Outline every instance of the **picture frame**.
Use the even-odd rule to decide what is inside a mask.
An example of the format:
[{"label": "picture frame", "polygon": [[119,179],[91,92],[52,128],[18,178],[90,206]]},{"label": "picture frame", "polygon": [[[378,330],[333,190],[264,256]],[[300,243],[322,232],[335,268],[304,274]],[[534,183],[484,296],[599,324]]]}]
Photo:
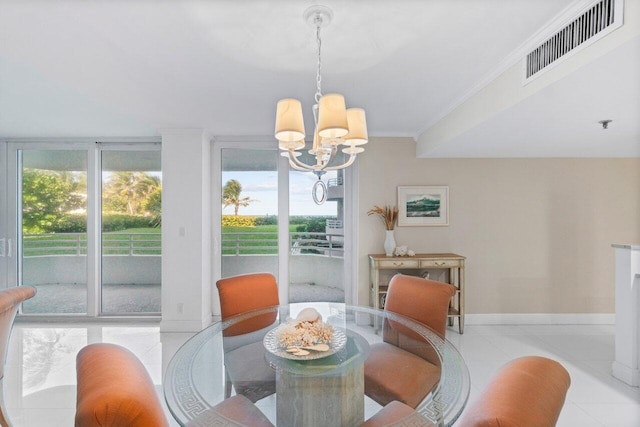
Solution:
[{"label": "picture frame", "polygon": [[397,186],[398,196],[398,226],[449,226],[449,196],[448,186]]}]

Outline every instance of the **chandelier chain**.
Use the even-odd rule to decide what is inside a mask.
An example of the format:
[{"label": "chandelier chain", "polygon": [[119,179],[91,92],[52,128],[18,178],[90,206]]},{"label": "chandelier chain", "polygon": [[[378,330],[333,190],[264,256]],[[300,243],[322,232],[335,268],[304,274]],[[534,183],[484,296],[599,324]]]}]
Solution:
[{"label": "chandelier chain", "polygon": [[316,80],[317,86],[316,90],[315,99],[316,103],[319,103],[320,98],[322,97],[321,86],[321,40],[320,33],[322,22],[322,17],[318,15],[315,19],[316,29],[317,54],[318,58],[317,59],[317,82]]}]

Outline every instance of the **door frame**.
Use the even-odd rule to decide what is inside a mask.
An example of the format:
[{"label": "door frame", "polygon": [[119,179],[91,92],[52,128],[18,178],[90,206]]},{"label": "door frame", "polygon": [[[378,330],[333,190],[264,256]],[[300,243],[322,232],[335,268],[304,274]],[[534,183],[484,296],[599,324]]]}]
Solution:
[{"label": "door frame", "polygon": [[[222,206],[220,202],[222,195],[221,171],[222,173],[221,153],[223,149],[267,149],[278,150],[277,146],[270,137],[245,138],[221,137],[212,142],[211,156],[212,174],[211,178],[212,198],[212,219],[213,223],[212,232],[212,253],[214,257],[212,264],[212,282],[214,283],[221,278],[221,232]],[[357,160],[354,164],[344,170],[345,188],[344,208],[345,228],[345,247],[343,268],[345,303],[350,304],[357,304],[358,262],[357,239],[358,231],[358,169]],[[278,242],[279,297],[281,305],[289,302],[289,178],[290,165],[287,158],[279,155],[278,168]],[[213,297],[213,315],[220,315],[219,298]],[[286,212],[288,215],[281,215],[280,212]],[[215,286],[213,294],[216,295]]]},{"label": "door frame", "polygon": [[[11,252],[12,257],[0,257],[0,271],[3,277],[0,281],[0,285],[16,286],[23,282],[19,276],[21,272],[21,213],[18,207],[21,190],[21,175],[20,162],[17,155],[17,150],[73,150],[86,151],[87,157],[87,313],[71,314],[57,313],[35,314],[27,314],[23,316],[35,319],[44,318],[114,318],[157,319],[157,315],[129,313],[123,314],[103,314],[101,308],[101,188],[101,151],[126,150],[135,151],[160,150],[161,142],[159,138],[78,138],[10,139],[0,142],[0,166],[6,164],[6,185],[0,180],[0,209],[6,213],[4,224],[0,223],[0,232],[5,226],[5,233],[12,244],[6,244],[6,250]],[[2,206],[4,196],[5,206]]]}]

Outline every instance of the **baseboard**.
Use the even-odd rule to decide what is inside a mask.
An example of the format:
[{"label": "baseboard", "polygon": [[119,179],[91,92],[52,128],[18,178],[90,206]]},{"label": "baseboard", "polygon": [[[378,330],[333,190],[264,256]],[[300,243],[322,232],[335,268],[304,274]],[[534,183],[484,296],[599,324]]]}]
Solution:
[{"label": "baseboard", "polygon": [[637,388],[640,384],[640,370],[631,368],[619,362],[614,361],[612,365],[612,372],[613,376],[630,385]]},{"label": "baseboard", "polygon": [[515,313],[496,313],[494,314],[465,314],[465,325],[522,325],[526,324],[541,325],[578,324],[615,324],[615,313],[555,313],[551,314],[543,313],[529,313],[525,314]]}]

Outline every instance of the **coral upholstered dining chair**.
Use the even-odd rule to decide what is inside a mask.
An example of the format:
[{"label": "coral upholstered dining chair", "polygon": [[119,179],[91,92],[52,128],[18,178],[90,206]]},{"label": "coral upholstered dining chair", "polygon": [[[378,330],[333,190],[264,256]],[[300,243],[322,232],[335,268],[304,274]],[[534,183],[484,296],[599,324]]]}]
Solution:
[{"label": "coral upholstered dining chair", "polygon": [[[439,382],[441,370],[440,361],[429,343],[417,334],[404,333],[403,328],[386,319],[383,326],[383,343],[372,344],[369,356],[364,365],[365,379],[365,394],[383,406],[395,400],[415,408]],[[450,299],[455,293],[455,286],[419,277],[397,274],[389,282],[384,310],[406,316],[429,327],[440,336],[444,339]]]},{"label": "coral upholstered dining chair", "polygon": [[[230,326],[223,331],[224,339],[226,382],[225,398],[230,396],[231,384],[238,394],[242,394],[254,402],[275,393],[275,372],[267,363],[265,359],[265,349],[262,341],[269,328],[276,321],[277,313],[273,312],[260,316],[256,316],[249,320],[240,322]],[[220,279],[216,282],[220,300],[222,320],[250,311],[279,305],[279,301],[277,284],[274,275],[267,273],[253,273]]]},{"label": "coral upholstered dining chair", "polygon": [[463,413],[458,425],[462,427],[554,427],[559,419],[571,381],[568,371],[558,362],[548,358],[537,356],[525,356],[511,361],[500,369],[480,395]]},{"label": "coral upholstered dining chair", "polygon": [[4,370],[6,361],[12,327],[19,307],[22,302],[33,297],[36,293],[36,289],[29,286],[22,286],[0,290],[0,426],[8,426],[7,413],[4,406],[3,391]]},{"label": "coral upholstered dining chair", "polygon": [[[458,427],[554,427],[558,421],[571,381],[568,371],[557,361],[539,356],[525,356],[514,360],[503,366],[471,406],[465,409],[460,420],[454,424]],[[409,406],[397,401],[392,401],[360,427],[409,426],[436,427]]]},{"label": "coral upholstered dining chair", "polygon": [[[75,427],[168,427],[169,423],[166,417],[154,385],[144,366],[134,354],[122,346],[106,343],[96,343],[84,347],[78,354],[76,359],[77,379],[77,397],[75,421]],[[273,427],[267,417],[251,402],[243,396],[234,396],[209,409],[202,409],[196,418],[186,425],[190,427],[211,426],[222,426]]]}]

